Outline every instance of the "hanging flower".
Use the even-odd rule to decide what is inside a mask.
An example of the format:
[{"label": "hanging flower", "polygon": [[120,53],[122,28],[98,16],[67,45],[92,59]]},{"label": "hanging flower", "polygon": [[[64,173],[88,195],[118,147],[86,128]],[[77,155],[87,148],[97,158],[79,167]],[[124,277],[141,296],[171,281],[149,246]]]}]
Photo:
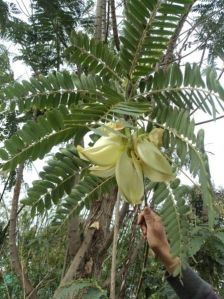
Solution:
[{"label": "hanging flower", "polygon": [[107,136],[100,137],[92,147],[84,148],[80,146],[77,147],[80,157],[91,162],[94,165],[90,167],[90,173],[100,177],[109,177],[115,175],[119,190],[126,200],[132,204],[140,204],[144,194],[144,177],[148,177],[152,182],[160,182],[169,181],[173,179],[172,169],[169,163],[159,149],[162,145],[163,129],[159,128],[155,128],[147,135],[135,136],[137,135],[130,135],[126,138],[121,135],[113,131],[121,130],[125,127],[120,123],[110,123],[108,126],[108,130],[104,126],[103,131]]}]

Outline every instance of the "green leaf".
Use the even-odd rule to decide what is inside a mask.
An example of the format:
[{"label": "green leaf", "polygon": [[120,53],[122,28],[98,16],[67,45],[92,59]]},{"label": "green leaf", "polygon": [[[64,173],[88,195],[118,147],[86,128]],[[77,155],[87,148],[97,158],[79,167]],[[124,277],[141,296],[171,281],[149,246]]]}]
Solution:
[{"label": "green leaf", "polygon": [[55,299],[66,299],[72,298],[93,299],[107,299],[106,291],[102,290],[94,280],[76,280],[76,281],[61,287],[60,288],[55,297]]},{"label": "green leaf", "polygon": [[[173,103],[176,107],[183,108],[188,110],[195,109],[200,109],[205,112],[211,114],[215,119],[215,113],[220,110],[217,108],[220,106],[223,111],[222,103],[220,99],[221,95],[216,92],[216,94],[212,88],[206,90],[204,80],[202,79],[199,67],[195,64],[192,69],[190,64],[186,64],[185,68],[184,77],[182,71],[180,67],[175,63],[166,70],[161,69],[157,72],[155,72],[153,79],[153,88],[151,91],[151,87],[143,94],[145,98],[151,97],[158,103],[168,104]],[[218,82],[216,79],[216,85]],[[139,97],[143,97],[140,94]]]},{"label": "green leaf", "polygon": [[76,64],[80,66],[81,68],[86,69],[89,73],[92,72],[96,75],[98,73],[100,77],[111,78],[121,82],[120,76],[122,75],[122,69],[118,58],[109,48],[105,43],[91,39],[85,34],[81,33],[72,32],[71,39],[72,46],[67,49],[66,52],[67,59],[71,62]]},{"label": "green leaf", "polygon": [[[41,210],[41,214],[52,207],[52,204],[58,204],[60,200],[66,194],[64,193],[70,194],[73,187],[74,187],[75,181],[80,172],[80,168],[88,166],[88,164],[80,159],[74,147],[69,145],[65,148],[61,149],[54,157],[47,162],[47,164],[40,173],[41,180],[33,181],[33,186],[28,189],[27,196],[23,201],[24,204],[31,205],[32,199],[34,198],[35,203],[38,207],[40,201],[44,203],[45,208]],[[37,211],[40,212],[40,209]]]},{"label": "green leaf", "polygon": [[[126,19],[124,23],[123,33],[121,39],[122,45],[120,55],[122,64],[129,78],[148,75],[153,70],[156,63],[159,62],[166,47],[174,31],[169,30],[176,27],[182,15],[185,11],[185,5],[177,1],[173,1],[169,3],[164,3],[161,1],[151,1],[131,0],[127,2],[126,13]],[[173,21],[168,23],[167,20]],[[160,39],[161,43],[157,43]],[[152,50],[156,48],[156,52]]]},{"label": "green leaf", "polygon": [[[213,198],[213,190],[210,177],[210,173],[207,161],[207,157],[204,151],[204,145],[200,144],[200,148],[196,146],[197,139],[194,133],[194,122],[190,118],[189,112],[182,110],[175,109],[162,106],[155,112],[156,124],[157,126],[158,124],[169,132],[169,136],[166,137],[169,138],[169,143],[167,140],[168,149],[169,147],[173,148],[176,147],[176,151],[178,156],[180,160],[180,165],[185,165],[186,161],[190,164],[189,167],[190,171],[194,176],[198,175],[202,190],[204,203],[208,210],[209,222],[210,227],[212,228],[214,223],[214,216],[215,214]],[[190,155],[189,156],[189,160],[186,159],[186,154]],[[203,141],[200,139],[200,143]]]},{"label": "green leaf", "polygon": [[0,158],[3,160],[8,160],[9,157],[7,151],[1,148],[0,151]]},{"label": "green leaf", "polygon": [[63,127],[64,125],[63,118],[62,114],[57,110],[55,109],[47,113],[47,118],[50,124],[55,131],[61,130]]}]

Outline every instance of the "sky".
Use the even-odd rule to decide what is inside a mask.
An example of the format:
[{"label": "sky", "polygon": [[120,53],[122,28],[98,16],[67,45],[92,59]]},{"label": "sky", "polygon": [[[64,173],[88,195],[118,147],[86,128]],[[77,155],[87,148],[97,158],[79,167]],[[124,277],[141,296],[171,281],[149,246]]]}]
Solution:
[{"label": "sky", "polygon": [[[215,122],[210,123],[202,125],[203,126],[198,126],[198,129],[203,128],[205,131],[205,146],[209,159],[210,168],[212,180],[213,184],[218,188],[218,187],[222,187],[224,188],[224,152],[224,137],[223,139],[224,133],[223,135],[224,127],[224,119],[222,119]],[[199,112],[196,116],[195,121],[199,122],[206,120],[211,118],[206,115],[206,116]]]},{"label": "sky", "polygon": [[[212,181],[216,187],[224,186],[224,174],[223,170],[224,166],[224,133],[223,135],[224,127],[224,117],[223,119],[197,127],[197,129],[203,128],[205,131],[205,145],[207,153],[209,158]],[[28,68],[24,64],[19,61],[13,62],[12,66],[14,73],[14,78],[20,80],[25,78],[28,79],[31,73]],[[196,51],[191,55],[186,58],[185,61],[195,62],[199,62],[201,57],[200,52]],[[200,112],[196,112],[194,116],[197,123],[203,121],[212,118]],[[25,180],[30,183],[30,177],[32,177],[32,180],[37,179],[38,175],[35,169],[32,174],[28,171],[25,175]],[[11,44],[12,43],[7,43],[7,46],[11,54],[11,59],[16,54],[18,50],[16,46]],[[34,163],[35,168],[40,170],[45,162],[39,160]],[[218,67],[223,68],[222,61],[218,62]],[[26,6],[29,0],[23,0],[20,4],[24,3]],[[189,183],[187,180],[183,179],[184,183]],[[13,2],[17,3],[20,1],[15,1]],[[224,78],[222,82],[224,86]]]}]

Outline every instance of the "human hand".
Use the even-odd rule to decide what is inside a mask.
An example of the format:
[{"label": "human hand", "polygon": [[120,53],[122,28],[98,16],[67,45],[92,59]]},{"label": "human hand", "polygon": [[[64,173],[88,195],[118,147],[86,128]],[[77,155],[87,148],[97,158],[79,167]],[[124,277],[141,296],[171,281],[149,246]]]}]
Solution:
[{"label": "human hand", "polygon": [[166,236],[165,229],[163,225],[159,216],[150,209],[150,208],[147,207],[139,214],[137,223],[141,226],[143,237],[148,241],[149,245],[156,255],[159,255],[160,252],[165,250],[169,252],[170,251],[170,247]]},{"label": "human hand", "polygon": [[154,252],[156,256],[165,266],[167,270],[171,273],[172,273],[180,262],[179,258],[173,258],[170,252],[170,246],[168,242],[164,226],[163,225],[159,216],[150,209],[150,208],[147,207],[139,214],[137,224],[139,224],[141,228],[143,235],[144,238],[148,241],[149,245]]}]

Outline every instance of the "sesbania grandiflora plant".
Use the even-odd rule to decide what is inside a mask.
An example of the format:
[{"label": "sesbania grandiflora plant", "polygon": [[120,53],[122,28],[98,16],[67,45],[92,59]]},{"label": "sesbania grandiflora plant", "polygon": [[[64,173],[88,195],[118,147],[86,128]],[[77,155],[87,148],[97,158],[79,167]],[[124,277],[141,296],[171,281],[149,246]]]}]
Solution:
[{"label": "sesbania grandiflora plant", "polygon": [[105,178],[115,175],[118,186],[121,193],[128,202],[132,204],[140,204],[144,194],[144,178],[147,177],[153,182],[163,182],[172,180],[174,178],[170,164],[160,150],[162,145],[163,129],[159,128],[154,128],[149,134],[140,132],[141,130],[133,132],[129,129],[122,126],[122,124],[116,123],[108,124],[108,127],[115,130],[109,130],[103,129],[105,135],[99,138],[92,147],[84,148],[80,146],[77,147],[80,157],[91,162],[93,165],[90,169],[91,174]]},{"label": "sesbania grandiflora plant", "polygon": [[[198,184],[202,194],[204,206],[208,213],[208,221],[210,228],[214,227],[216,212],[214,208],[214,200],[207,155],[204,145],[204,130],[196,130],[193,116],[196,111],[202,111],[215,118],[218,113],[223,113],[224,89],[217,77],[216,71],[211,67],[202,72],[198,63],[171,63],[164,68],[163,61],[169,45],[189,5],[193,4],[193,0],[174,0],[170,1],[154,0],[147,1],[139,0],[128,0],[125,6],[123,26],[120,31],[120,52],[113,48],[113,43],[108,44],[82,32],[73,32],[65,56],[73,71],[79,68],[83,72],[67,71],[52,73],[47,76],[32,77],[29,81],[16,82],[0,92],[0,108],[4,111],[8,108],[23,115],[31,111],[38,112],[36,120],[29,120],[11,137],[5,141],[0,151],[0,165],[2,171],[14,171],[19,164],[48,157],[54,147],[59,146],[60,150],[49,160],[29,190],[23,204],[30,206],[32,215],[45,214],[46,210],[56,209],[56,222],[65,222],[72,214],[79,213],[84,208],[89,209],[93,201],[103,199],[104,195],[114,192],[115,178],[121,193],[126,200],[133,204],[141,203],[145,189],[147,203],[152,204],[162,218],[170,242],[173,255],[184,256],[187,247],[184,239],[185,229],[189,230],[189,222],[183,227],[183,219],[189,215],[189,202],[178,179],[173,180],[172,168],[178,173],[188,171],[190,180]],[[100,127],[105,130],[93,147],[85,148],[78,146],[89,132]],[[145,129],[140,128],[140,123],[144,123]],[[165,152],[169,158],[168,162]]]}]

